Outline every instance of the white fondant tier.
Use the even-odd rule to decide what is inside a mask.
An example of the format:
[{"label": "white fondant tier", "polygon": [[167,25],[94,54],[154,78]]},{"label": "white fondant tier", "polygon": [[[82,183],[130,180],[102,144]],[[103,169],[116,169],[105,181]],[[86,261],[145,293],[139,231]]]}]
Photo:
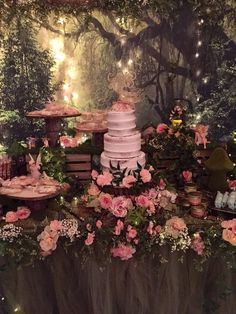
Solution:
[{"label": "white fondant tier", "polygon": [[108,112],[107,118],[108,126],[108,132],[109,130],[109,129],[116,130],[124,130],[135,129],[136,125],[136,119],[134,111],[132,110],[133,111],[123,112],[111,112],[113,111]]},{"label": "white fondant tier", "polygon": [[121,158],[109,158],[104,151],[101,155],[101,165],[105,168],[110,169],[110,164],[111,162],[112,166],[117,167],[119,163],[120,167],[120,169],[124,169],[126,168],[130,170],[134,170],[138,168],[137,162],[138,163],[143,167],[145,166],[145,156],[144,152],[140,151],[139,154],[139,156],[132,158],[127,159]]},{"label": "white fondant tier", "polygon": [[133,134],[137,133],[137,129],[135,128],[129,129],[131,128],[126,129],[122,129],[121,131],[121,129],[109,128],[108,130],[108,134],[114,137],[118,137],[122,136],[126,137],[131,135],[135,135]]},{"label": "white fondant tier", "polygon": [[108,133],[104,135],[104,150],[106,154],[106,156],[113,158],[130,158],[138,156],[140,154],[141,144],[141,135],[138,131],[134,134],[129,136],[112,136],[108,134]]}]

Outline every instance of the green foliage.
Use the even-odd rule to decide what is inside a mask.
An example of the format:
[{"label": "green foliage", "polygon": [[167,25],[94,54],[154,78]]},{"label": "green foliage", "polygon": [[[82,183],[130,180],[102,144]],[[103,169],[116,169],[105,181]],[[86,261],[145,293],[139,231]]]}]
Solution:
[{"label": "green foliage", "polygon": [[218,140],[225,135],[229,136],[231,132],[235,129],[236,111],[236,63],[233,61],[225,61],[217,68],[217,79],[216,84],[210,95],[210,98],[206,100],[201,103],[196,107],[196,111],[199,110],[202,114],[202,121],[210,126],[210,130],[212,137]]},{"label": "green foliage", "polygon": [[55,149],[57,148],[42,148],[40,152],[41,156],[42,166],[42,171],[45,171],[48,176],[52,177],[60,182],[64,182],[66,177],[65,173],[66,157],[64,150],[61,148]]},{"label": "green foliage", "polygon": [[30,24],[19,20],[13,22],[7,37],[3,42],[3,54],[0,65],[1,70],[0,77],[0,87],[1,133],[0,140],[6,144],[12,143],[13,140],[21,140],[33,134],[37,136],[41,134],[42,130],[42,122],[33,122],[25,118],[25,114],[29,111],[42,108],[45,103],[51,99],[58,86],[52,84],[52,70],[53,62],[48,52],[39,49],[38,45],[35,38],[35,33]]}]

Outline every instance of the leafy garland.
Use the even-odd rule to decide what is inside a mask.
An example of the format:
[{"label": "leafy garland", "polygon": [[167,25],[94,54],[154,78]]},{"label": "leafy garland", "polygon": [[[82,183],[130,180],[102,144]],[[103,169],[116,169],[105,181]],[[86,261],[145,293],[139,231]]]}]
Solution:
[{"label": "leafy garland", "polygon": [[[30,218],[28,223],[22,223],[1,223],[0,232],[0,256],[4,257],[18,264],[31,263],[39,259],[43,259],[48,255],[52,254],[58,245],[67,251],[68,247],[75,248],[80,247],[81,260],[86,261],[91,254],[98,253],[101,258],[102,263],[110,261],[112,255],[124,261],[133,257],[140,258],[144,255],[152,253],[153,256],[158,256],[161,263],[167,261],[165,257],[160,255],[160,249],[163,245],[169,247],[172,252],[178,251],[182,257],[189,251],[193,250],[196,254],[195,259],[195,267],[200,271],[202,270],[206,261],[211,257],[220,257],[224,259],[227,266],[231,268],[235,266],[236,248],[235,243],[232,245],[228,240],[222,240],[222,232],[230,229],[223,229],[218,221],[214,221],[208,220],[200,221],[185,215],[183,218],[175,217],[170,218],[170,213],[166,212],[144,219],[146,215],[146,211],[140,208],[136,215],[135,219],[139,223],[135,223],[130,215],[125,221],[120,220],[123,224],[120,232],[116,233],[117,225],[112,219],[105,215],[95,212],[83,217],[82,208],[80,213],[81,217],[79,219],[67,210],[72,210],[71,204],[65,202],[61,205],[57,204],[57,210],[50,210],[45,213],[50,219],[46,218],[40,223]],[[55,240],[55,246],[51,246],[50,241],[48,248],[52,248],[48,252],[42,250],[48,243],[43,243],[45,234]],[[182,229],[174,233],[170,232],[173,219],[182,226]],[[53,219],[55,216],[57,219],[59,212],[62,218],[58,220]],[[118,247],[118,252],[114,251]]]}]

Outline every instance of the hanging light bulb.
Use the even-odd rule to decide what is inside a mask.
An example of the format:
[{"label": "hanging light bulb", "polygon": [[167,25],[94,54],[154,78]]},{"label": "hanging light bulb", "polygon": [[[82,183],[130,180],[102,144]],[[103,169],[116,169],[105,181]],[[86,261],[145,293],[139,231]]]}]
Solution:
[{"label": "hanging light bulb", "polygon": [[200,39],[197,43],[198,48],[199,47],[202,46],[202,41]]},{"label": "hanging light bulb", "polygon": [[200,76],[201,72],[201,70],[197,70],[196,72],[196,76]]},{"label": "hanging light bulb", "polygon": [[198,58],[199,57],[199,53],[198,52],[195,54],[195,58]]}]

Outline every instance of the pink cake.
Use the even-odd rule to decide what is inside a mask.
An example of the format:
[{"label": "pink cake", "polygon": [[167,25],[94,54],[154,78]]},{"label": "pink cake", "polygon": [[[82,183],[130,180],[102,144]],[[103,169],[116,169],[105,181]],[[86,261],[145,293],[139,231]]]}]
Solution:
[{"label": "pink cake", "polygon": [[104,136],[104,151],[101,156],[101,163],[104,168],[110,168],[110,162],[113,166],[117,167],[118,163],[120,164],[120,168],[123,169],[127,168],[133,170],[137,168],[137,163],[139,163],[143,168],[145,164],[145,154],[141,150],[141,136],[140,132],[136,130],[136,121],[135,112],[129,104],[125,102],[119,101],[113,104],[111,111],[109,111],[107,116],[108,132]]}]

